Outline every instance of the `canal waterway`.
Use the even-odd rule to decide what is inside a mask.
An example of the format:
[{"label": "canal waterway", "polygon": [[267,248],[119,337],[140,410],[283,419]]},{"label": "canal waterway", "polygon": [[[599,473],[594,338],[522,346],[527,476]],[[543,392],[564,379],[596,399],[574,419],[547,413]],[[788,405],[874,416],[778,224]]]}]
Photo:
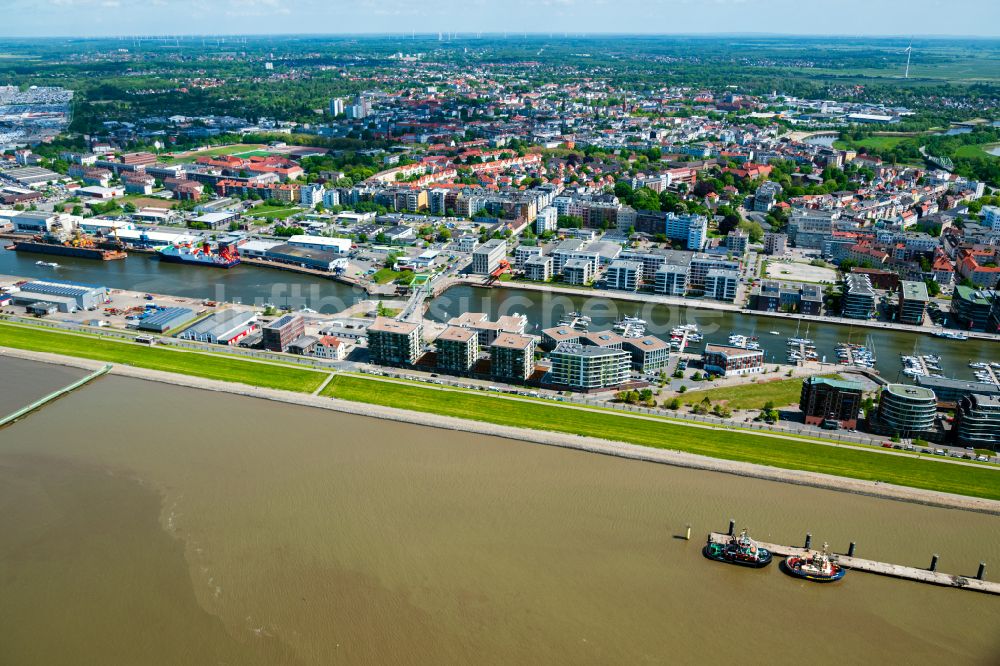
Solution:
[{"label": "canal waterway", "polygon": [[[1000,518],[630,460],[107,376],[0,432],[0,662],[15,664],[387,664],[473,663],[573,664],[721,662],[843,664],[848,663],[995,664],[1000,651],[1000,607],[994,597],[856,573],[833,587],[792,580],[777,569],[749,570],[712,562],[699,555],[702,539],[734,518],[764,541],[799,544],[806,531],[842,550],[855,540],[861,556],[921,566],[939,552],[941,570],[969,574],[985,559],[991,578],[1000,564]],[[694,540],[677,539],[688,523]],[[12,367],[0,358],[0,375]]]},{"label": "canal waterway", "polygon": [[802,337],[814,340],[820,357],[831,363],[836,362],[835,346],[842,341],[873,346],[877,359],[875,369],[890,381],[905,380],[899,355],[930,354],[941,356],[941,367],[945,376],[973,379],[973,370],[968,367],[970,361],[1000,361],[1000,342],[973,339],[957,341],[897,330],[855,327],[818,321],[795,320],[685,306],[672,306],[649,302],[620,301],[579,295],[556,294],[513,288],[482,288],[458,284],[431,302],[427,317],[443,322],[463,312],[486,312],[492,317],[517,313],[527,314],[531,334],[555,326],[568,312],[579,312],[592,318],[591,330],[605,330],[625,316],[638,316],[647,321],[647,332],[668,339],[671,328],[684,324],[697,324],[705,337],[705,342],[689,346],[688,351],[700,351],[706,343],[727,344],[732,333],[758,337],[767,362],[786,363],[788,337]]},{"label": "canal waterway", "polygon": [[[181,265],[161,262],[151,255],[135,253],[123,260],[105,262],[83,259],[0,250],[0,275],[71,281],[142,292],[146,291],[183,297],[234,302],[258,306],[272,304],[278,307],[309,308],[326,313],[338,312],[367,297],[364,290],[334,281],[288,271],[244,265],[226,269]],[[54,262],[60,264],[58,268],[36,265],[37,261]]]},{"label": "canal waterway", "polygon": [[[838,342],[873,343],[878,361],[876,367],[889,380],[903,379],[900,354],[933,354],[941,356],[943,375],[973,379],[969,361],[1000,361],[1000,343],[980,340],[954,341],[899,331],[790,320],[682,306],[668,306],[588,297],[584,291],[579,297],[510,288],[485,289],[459,284],[431,301],[428,316],[440,322],[463,312],[486,312],[493,316],[520,312],[528,315],[532,333],[556,325],[564,314],[577,310],[592,317],[594,329],[607,328],[624,315],[638,315],[647,320],[649,333],[667,338],[671,327],[684,323],[698,323],[708,342],[726,343],[731,332],[758,336],[768,362],[785,363],[787,338],[796,334],[815,340],[818,353],[831,363],[837,360],[833,349]],[[123,289],[264,306],[269,303],[281,307],[308,307],[322,313],[336,313],[369,296],[362,289],[308,275],[246,265],[226,270],[162,263],[147,255],[137,254],[122,261],[105,262],[38,255],[0,250],[0,275],[63,280]],[[35,265],[40,258],[61,264],[56,268]],[[688,350],[697,351],[701,346],[692,346]]]}]

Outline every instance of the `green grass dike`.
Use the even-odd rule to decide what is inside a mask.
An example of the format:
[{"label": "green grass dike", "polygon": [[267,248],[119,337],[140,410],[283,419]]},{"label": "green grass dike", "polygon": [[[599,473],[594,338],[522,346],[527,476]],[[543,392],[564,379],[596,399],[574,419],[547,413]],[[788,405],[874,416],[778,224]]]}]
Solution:
[{"label": "green grass dike", "polygon": [[774,438],[739,430],[709,430],[675,422],[634,418],[609,412],[592,411],[472,392],[426,388],[415,384],[381,381],[340,374],[334,377],[321,395],[348,400],[488,422],[494,424],[597,437],[656,448],[676,450],[717,458],[889,483],[945,492],[1000,500],[1000,472],[990,469],[872,451],[826,446],[806,441]]},{"label": "green grass dike", "polygon": [[[1000,500],[1000,471],[976,465],[961,465],[907,455],[887,455],[880,452],[828,446],[809,441],[769,437],[738,429],[708,429],[662,418],[636,418],[606,410],[591,410],[530,399],[510,398],[478,392],[427,387],[411,382],[394,382],[338,373],[320,395],[355,402],[386,406],[511,426],[596,437],[650,447],[682,451],[717,458],[896,484],[936,491]],[[188,351],[102,339],[97,336],[48,330],[0,322],[0,346],[71,356],[205,378],[306,393],[316,390],[328,374],[265,362],[248,361],[219,354]]]},{"label": "green grass dike", "polygon": [[241,383],[261,387],[310,393],[321,385],[328,374],[309,370],[234,358],[214,354],[160,347],[149,347],[132,342],[104,339],[94,336],[35,329],[30,327],[0,323],[0,346],[65,355],[217,380]]}]

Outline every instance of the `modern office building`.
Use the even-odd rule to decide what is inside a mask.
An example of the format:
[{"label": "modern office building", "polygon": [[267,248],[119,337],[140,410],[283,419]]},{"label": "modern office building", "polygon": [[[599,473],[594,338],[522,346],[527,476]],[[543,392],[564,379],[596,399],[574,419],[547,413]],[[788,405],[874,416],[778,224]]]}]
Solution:
[{"label": "modern office building", "polygon": [[454,374],[463,374],[469,372],[476,363],[478,356],[478,334],[474,329],[457,326],[448,326],[435,340],[436,352],[436,364],[438,369],[444,372]]},{"label": "modern office building", "polygon": [[368,327],[367,332],[369,354],[372,362],[383,365],[412,365],[420,358],[422,350],[422,326],[416,323],[396,320],[388,317],[378,317],[374,323]]},{"label": "modern office building", "polygon": [[511,381],[524,381],[530,377],[534,368],[534,357],[536,341],[534,337],[514,333],[504,332],[499,334],[490,346],[491,366],[491,375],[497,379]]},{"label": "modern office building", "polygon": [[937,399],[933,391],[924,387],[901,384],[888,384],[881,389],[875,427],[884,432],[902,437],[912,437],[933,430]]},{"label": "modern office building", "polygon": [[864,274],[850,273],[845,276],[842,309],[843,316],[848,318],[869,320],[876,312],[876,295],[869,277]]},{"label": "modern office building", "polygon": [[860,383],[815,376],[804,379],[802,387],[799,405],[807,424],[830,426],[834,421],[839,428],[856,429],[863,396],[863,388]]},{"label": "modern office building", "polygon": [[999,310],[1000,291],[980,289],[959,285],[954,288],[952,299],[951,312],[954,322],[957,326],[967,330],[997,332],[992,322],[995,318],[990,315]]},{"label": "modern office building", "polygon": [[711,373],[728,377],[763,373],[764,352],[760,350],[749,350],[745,348],[727,345],[707,344],[702,357],[704,369]]},{"label": "modern office building", "polygon": [[305,333],[305,322],[302,316],[297,314],[287,314],[274,321],[262,327],[262,343],[264,348],[276,352],[286,352],[290,344]]},{"label": "modern office building", "polygon": [[630,376],[631,356],[624,350],[562,342],[550,354],[551,365],[550,380],[552,384],[567,387],[574,390],[590,391],[615,388],[628,381]]},{"label": "modern office building", "polygon": [[607,271],[605,279],[607,288],[611,289],[629,291],[637,291],[642,278],[642,264],[634,261],[615,260],[610,265]]},{"label": "modern office building", "polygon": [[956,440],[962,445],[983,448],[990,448],[996,451],[1000,446],[1000,396],[972,394],[965,396],[958,402],[955,417],[954,431]]},{"label": "modern office building", "polygon": [[898,303],[897,318],[900,323],[915,325],[923,325],[926,307],[929,300],[929,296],[926,284],[922,282],[905,280],[900,282],[898,293]]},{"label": "modern office building", "polygon": [[671,265],[667,264],[662,266],[654,273],[654,293],[675,296],[684,296],[687,290],[688,272],[688,266]]},{"label": "modern office building", "polygon": [[914,377],[915,383],[919,386],[927,388],[933,391],[939,404],[953,405],[961,400],[964,396],[975,394],[990,396],[1000,396],[1000,386],[987,382],[978,382],[949,378],[924,375]]},{"label": "modern office building", "polygon": [[537,281],[547,281],[551,279],[553,275],[553,258],[549,256],[536,255],[525,260],[524,265],[524,278]]},{"label": "modern office building", "polygon": [[652,335],[648,335],[640,338],[624,338],[622,348],[631,355],[631,363],[633,369],[643,374],[657,373],[665,369],[669,361],[670,344],[665,341]]},{"label": "modern office building", "polygon": [[506,241],[503,239],[491,239],[475,248],[472,253],[472,273],[479,275],[489,275],[500,265],[500,261],[505,258],[507,249]]},{"label": "modern office building", "polygon": [[826,240],[832,237],[836,220],[840,218],[841,213],[837,211],[825,211],[809,209],[793,209],[788,226],[788,238],[795,247],[822,250]]}]

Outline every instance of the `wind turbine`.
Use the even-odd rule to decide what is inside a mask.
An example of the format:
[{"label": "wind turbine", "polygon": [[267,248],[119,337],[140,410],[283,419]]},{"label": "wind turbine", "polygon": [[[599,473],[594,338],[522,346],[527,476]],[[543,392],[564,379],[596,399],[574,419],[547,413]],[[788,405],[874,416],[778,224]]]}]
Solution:
[{"label": "wind turbine", "polygon": [[908,79],[909,70],[910,66],[910,62],[912,51],[912,39],[908,47],[903,51],[907,54],[907,58],[906,65],[904,75],[904,79]]}]

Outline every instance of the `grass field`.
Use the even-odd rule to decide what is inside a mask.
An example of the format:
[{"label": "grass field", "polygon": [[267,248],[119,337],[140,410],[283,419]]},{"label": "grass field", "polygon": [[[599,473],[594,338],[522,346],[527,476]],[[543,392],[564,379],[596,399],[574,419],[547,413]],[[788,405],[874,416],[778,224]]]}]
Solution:
[{"label": "grass field", "polygon": [[302,209],[297,207],[287,207],[262,205],[253,208],[246,213],[248,216],[259,217],[263,217],[272,220],[283,220],[296,214],[302,212]]},{"label": "grass field", "polygon": [[762,409],[767,402],[771,402],[774,406],[779,407],[798,403],[803,380],[799,378],[795,378],[766,382],[762,381],[752,384],[746,384],[685,392],[682,397],[683,403],[691,405],[701,402],[706,396],[714,403],[724,403],[732,410],[755,409]]},{"label": "grass field", "polygon": [[840,149],[856,149],[864,148],[872,150],[886,149],[890,149],[895,147],[901,143],[910,139],[912,137],[900,136],[873,136],[857,141],[852,141],[838,140],[834,142],[834,147]]},{"label": "grass field", "polygon": [[260,152],[263,154],[271,154],[265,150],[266,146],[262,144],[234,144],[232,145],[222,146],[211,148],[206,150],[186,153],[178,153],[171,156],[164,161],[170,164],[175,164],[195,161],[199,157],[210,157],[228,155],[237,155],[244,156],[243,153]]},{"label": "grass field", "polygon": [[992,155],[986,151],[997,148],[1000,144],[985,144],[977,145],[973,144],[971,145],[965,145],[961,146],[954,151],[954,157],[979,158],[987,158],[1000,159],[997,155]]},{"label": "grass field", "polygon": [[401,271],[396,271],[390,268],[383,268],[371,275],[371,279],[378,284],[384,284],[398,280],[407,285],[413,278],[415,272],[407,270]]},{"label": "grass field", "polygon": [[40,330],[8,324],[0,323],[0,345],[9,347],[67,355],[218,380],[235,382],[269,388],[306,392],[314,391],[326,377],[324,373],[203,353],[183,351],[161,347],[149,347],[129,342],[121,342],[89,336],[83,336],[60,332]]},{"label": "grass field", "polygon": [[129,194],[119,200],[121,203],[128,202],[133,203],[139,210],[146,207],[169,208],[173,208],[175,204],[174,200],[163,199],[136,194]]},{"label": "grass field", "polygon": [[779,439],[738,431],[706,430],[666,421],[642,420],[611,413],[594,412],[460,391],[439,390],[408,384],[384,382],[353,376],[337,375],[321,394],[342,399],[477,420],[496,424],[607,438],[655,448],[672,449],[719,458],[810,471],[994,499],[1000,499],[1000,473],[993,470],[843,448],[827,447],[807,442]]}]

